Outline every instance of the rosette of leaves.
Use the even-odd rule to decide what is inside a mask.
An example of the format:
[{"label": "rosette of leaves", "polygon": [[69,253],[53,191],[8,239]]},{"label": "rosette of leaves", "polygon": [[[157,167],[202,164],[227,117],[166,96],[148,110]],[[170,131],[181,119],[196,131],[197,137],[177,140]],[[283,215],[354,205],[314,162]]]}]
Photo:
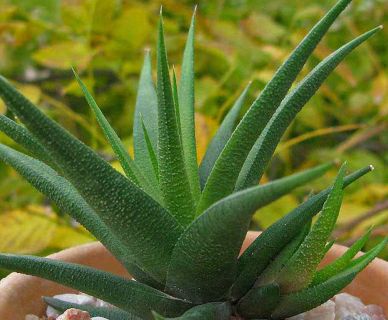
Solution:
[{"label": "rosette of leaves", "polygon": [[[257,210],[302,185],[323,175],[332,165],[326,164],[264,184],[258,184],[283,134],[291,122],[337,65],[354,49],[378,31],[380,27],[370,30],[341,47],[321,62],[290,91],[292,85],[310,55],[336,18],[346,7],[351,0],[340,0],[311,30],[276,73],[238,123],[238,114],[245,100],[248,88],[241,95],[226,117],[210,144],[201,165],[197,165],[194,117],[194,16],[188,34],[179,84],[174,73],[171,81],[164,38],[162,15],[159,22],[157,52],[157,83],[154,89],[149,52],[146,56],[140,80],[134,120],[134,156],[133,160],[79,77],[75,74],[88,102],[122,166],[123,174],[117,171],[94,151],[49,118],[15,89],[6,79],[0,77],[0,94],[11,112],[19,118],[20,124],[4,116],[0,117],[0,129],[25,148],[30,155],[16,151],[4,145],[0,145],[0,158],[11,166],[62,210],[67,212],[105,245],[137,281],[129,280],[85,266],[31,256],[0,254],[0,267],[49,279],[112,303],[115,308],[98,308],[67,303],[51,298],[45,298],[49,304],[61,310],[74,307],[88,311],[94,316],[103,316],[110,319],[228,319],[234,316],[247,319],[283,319],[311,309],[325,302],[351,282],[359,272],[371,262],[386,244],[386,239],[364,255],[354,258],[368,237],[368,233],[353,245],[342,257],[323,269],[317,267],[332,243],[329,239],[338,216],[345,187],[372,169],[368,166],[346,176],[346,164],[341,167],[333,185],[310,197],[306,201],[268,228],[239,256],[252,216]],[[312,219],[319,214],[313,225]]]}]

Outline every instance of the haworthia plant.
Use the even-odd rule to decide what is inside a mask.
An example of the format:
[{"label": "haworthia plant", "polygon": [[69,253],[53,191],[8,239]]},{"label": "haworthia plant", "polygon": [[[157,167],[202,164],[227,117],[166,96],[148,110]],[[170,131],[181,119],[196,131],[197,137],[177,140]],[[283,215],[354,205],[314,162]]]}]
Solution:
[{"label": "haworthia plant", "polygon": [[95,152],[60,126],[24,97],[5,79],[0,76],[0,95],[11,112],[19,118],[20,124],[5,116],[0,116],[0,130],[24,148],[28,155],[0,144],[0,159],[12,167],[38,190],[92,233],[117,258],[136,281],[126,279],[85,266],[29,256],[0,254],[0,267],[45,278],[87,293],[111,303],[114,309],[71,304],[48,297],[44,300],[59,311],[74,307],[111,320],[136,319],[181,319],[228,320],[233,317],[241,319],[283,319],[311,309],[328,300],[352,281],[356,275],[372,261],[386,245],[386,239],[364,255],[355,257],[368,238],[369,232],[355,243],[343,256],[324,268],[318,270],[318,265],[333,243],[330,237],[340,210],[345,188],[371,170],[370,165],[346,176],[346,165],[342,166],[333,185],[309,197],[306,201],[269,227],[239,256],[252,216],[256,211],[297,188],[320,177],[334,166],[331,162],[264,184],[258,184],[284,132],[298,113],[337,65],[353,50],[380,29],[373,29],[346,44],[324,60],[289,93],[289,89],[318,43],[350,0],[340,0],[313,28],[282,65],[239,122],[239,114],[246,99],[249,86],[243,91],[224,119],[199,167],[197,163],[195,134],[194,65],[194,45],[195,13],[192,19],[183,57],[180,75],[170,70],[164,36],[162,15],[159,24],[157,50],[157,81],[155,87],[152,78],[150,51],[146,52],[140,79],[134,117],[134,156],[133,160],[79,76],[75,74],[86,99],[123,169],[123,175]]}]

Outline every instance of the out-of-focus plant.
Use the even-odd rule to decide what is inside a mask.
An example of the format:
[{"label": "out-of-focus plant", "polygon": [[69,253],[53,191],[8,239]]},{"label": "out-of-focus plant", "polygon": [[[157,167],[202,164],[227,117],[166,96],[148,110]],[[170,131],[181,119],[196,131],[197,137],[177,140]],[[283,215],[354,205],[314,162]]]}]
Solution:
[{"label": "out-of-focus plant", "polygon": [[[144,49],[154,44],[155,40],[153,33],[160,1],[78,0],[0,0],[0,72],[15,81],[23,93],[71,131],[98,150],[108,159],[115,161],[94,121],[70,70],[71,66],[75,66],[86,75],[85,81],[127,147],[131,149],[132,139],[130,135],[137,83]],[[361,54],[350,56],[343,65],[336,70],[287,132],[264,179],[271,179],[312,166],[327,159],[349,160],[354,169],[365,163],[373,163],[377,170],[348,192],[354,192],[345,200],[337,236],[348,244],[371,224],[376,224],[375,239],[387,235],[388,161],[388,48],[386,28],[360,50]],[[194,2],[199,4],[197,23],[196,89],[198,156],[201,157],[210,138],[237,96],[248,81],[254,80],[246,100],[252,100],[291,50],[307,32],[308,27],[326,11],[332,1],[311,1],[307,4],[299,1],[256,1],[250,0],[228,1],[189,1],[167,0],[163,1],[171,64],[179,63]],[[306,74],[322,57],[348,39],[373,26],[377,20],[383,24],[388,21],[388,3],[383,0],[360,0],[354,2],[319,47],[302,75]],[[0,164],[0,210],[5,217],[10,212],[31,212],[30,205],[44,207],[45,199],[34,191],[12,171]],[[302,189],[278,201],[254,218],[252,228],[267,227],[314,190]],[[327,184],[334,177],[334,171],[315,185],[317,189]],[[58,221],[66,224],[66,218],[61,216]],[[0,104],[0,113],[6,112],[4,106]],[[4,136],[0,134],[0,140],[9,143]]]}]

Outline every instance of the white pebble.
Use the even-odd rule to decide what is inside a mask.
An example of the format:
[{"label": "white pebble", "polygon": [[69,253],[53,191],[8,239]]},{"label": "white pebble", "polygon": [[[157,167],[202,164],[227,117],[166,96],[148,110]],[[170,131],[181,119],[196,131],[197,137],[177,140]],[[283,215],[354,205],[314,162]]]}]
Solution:
[{"label": "white pebble", "polygon": [[334,320],[335,318],[335,303],[332,301],[327,301],[327,302],[316,308],[312,310],[307,312],[305,315],[304,320]]},{"label": "white pebble", "polygon": [[40,318],[38,316],[30,314],[29,314],[25,316],[25,320],[40,320]]}]

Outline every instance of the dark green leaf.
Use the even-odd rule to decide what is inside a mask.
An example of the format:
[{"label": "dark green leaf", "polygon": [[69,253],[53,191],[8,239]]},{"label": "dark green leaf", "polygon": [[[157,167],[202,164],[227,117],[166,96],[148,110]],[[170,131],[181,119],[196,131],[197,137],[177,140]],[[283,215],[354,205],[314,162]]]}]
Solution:
[{"label": "dark green leaf", "polygon": [[167,285],[176,295],[199,303],[220,298],[225,294],[232,284],[236,276],[237,266],[237,257],[249,226],[252,214],[259,208],[289,192],[294,188],[320,176],[330,168],[331,164],[327,164],[263,185],[253,187],[231,195],[217,202],[209,208],[188,227],[179,239],[173,251],[167,279]]},{"label": "dark green leaf", "polygon": [[181,76],[179,87],[179,109],[181,136],[187,172],[191,191],[195,200],[199,200],[200,194],[199,175],[198,170],[195,132],[195,117],[194,94],[194,44],[195,22],[195,16],[196,12],[194,11],[188,35],[183,57]]},{"label": "dark green leaf", "polygon": [[347,6],[350,0],[340,0],[311,30],[298,46],[292,53],[285,63],[280,67],[270,82],[269,82],[238,125],[216,162],[206,184],[199,204],[197,209],[198,213],[202,212],[213,203],[233,192],[240,172],[247,156],[262,131],[283,99],[308,58],[336,18]]},{"label": "dark green leaf", "polygon": [[0,94],[14,114],[16,114],[29,130],[46,148],[54,160],[61,168],[65,176],[108,227],[117,237],[135,259],[138,264],[158,281],[163,282],[165,277],[172,250],[182,231],[181,227],[168,211],[128,179],[114,169],[93,151],[45,115],[13,87],[4,78],[0,77]]},{"label": "dark green leaf", "polygon": [[0,254],[0,267],[18,272],[41,277],[48,280],[54,281],[101,299],[122,309],[146,319],[152,319],[151,313],[152,309],[163,314],[171,316],[179,315],[190,307],[189,303],[169,296],[164,293],[133,280],[128,280],[112,274],[81,265],[44,258],[40,258],[31,256],[21,256],[4,254]]},{"label": "dark green leaf", "polygon": [[185,312],[182,316],[174,318],[166,318],[154,313],[155,320],[229,320],[231,315],[232,310],[230,304],[225,302],[226,303],[209,303],[197,306],[194,307]]},{"label": "dark green leaf", "polygon": [[152,164],[155,175],[157,178],[157,182],[159,178],[159,169],[157,160],[157,156],[155,151],[153,147],[147,130],[145,125],[143,121],[143,119],[141,119],[143,131],[144,141],[145,139],[147,150],[148,150],[148,154]]},{"label": "dark green leaf", "polygon": [[204,157],[201,163],[199,170],[201,189],[205,186],[207,179],[210,174],[213,167],[216,161],[226,144],[232,134],[236,124],[240,111],[246,100],[247,94],[251,84],[251,81],[241,94],[225,117],[215,135],[212,139],[208,146]]},{"label": "dark green leaf", "polygon": [[158,152],[159,176],[160,186],[164,204],[171,213],[178,220],[181,225],[186,226],[192,221],[195,215],[195,205],[193,196],[190,189],[190,184],[186,170],[184,155],[180,139],[169,73],[169,69],[164,39],[163,24],[162,15],[159,24],[158,47],[157,53],[158,67],[157,91],[158,99]]},{"label": "dark green leaf", "polygon": [[242,168],[236,186],[237,190],[243,189],[250,186],[255,185],[262,176],[281,138],[286,130],[297,114],[315,93],[324,81],[341,61],[353,50],[382,28],[378,27],[367,32],[348,43],[337,50],[317,65],[295,89],[286,96],[266,126],[250,152]]},{"label": "dark green leaf", "polygon": [[268,318],[279,302],[280,298],[280,291],[279,287],[276,283],[272,283],[265,286],[253,288],[240,300],[237,306],[237,310],[239,314],[248,319],[253,319]]}]

